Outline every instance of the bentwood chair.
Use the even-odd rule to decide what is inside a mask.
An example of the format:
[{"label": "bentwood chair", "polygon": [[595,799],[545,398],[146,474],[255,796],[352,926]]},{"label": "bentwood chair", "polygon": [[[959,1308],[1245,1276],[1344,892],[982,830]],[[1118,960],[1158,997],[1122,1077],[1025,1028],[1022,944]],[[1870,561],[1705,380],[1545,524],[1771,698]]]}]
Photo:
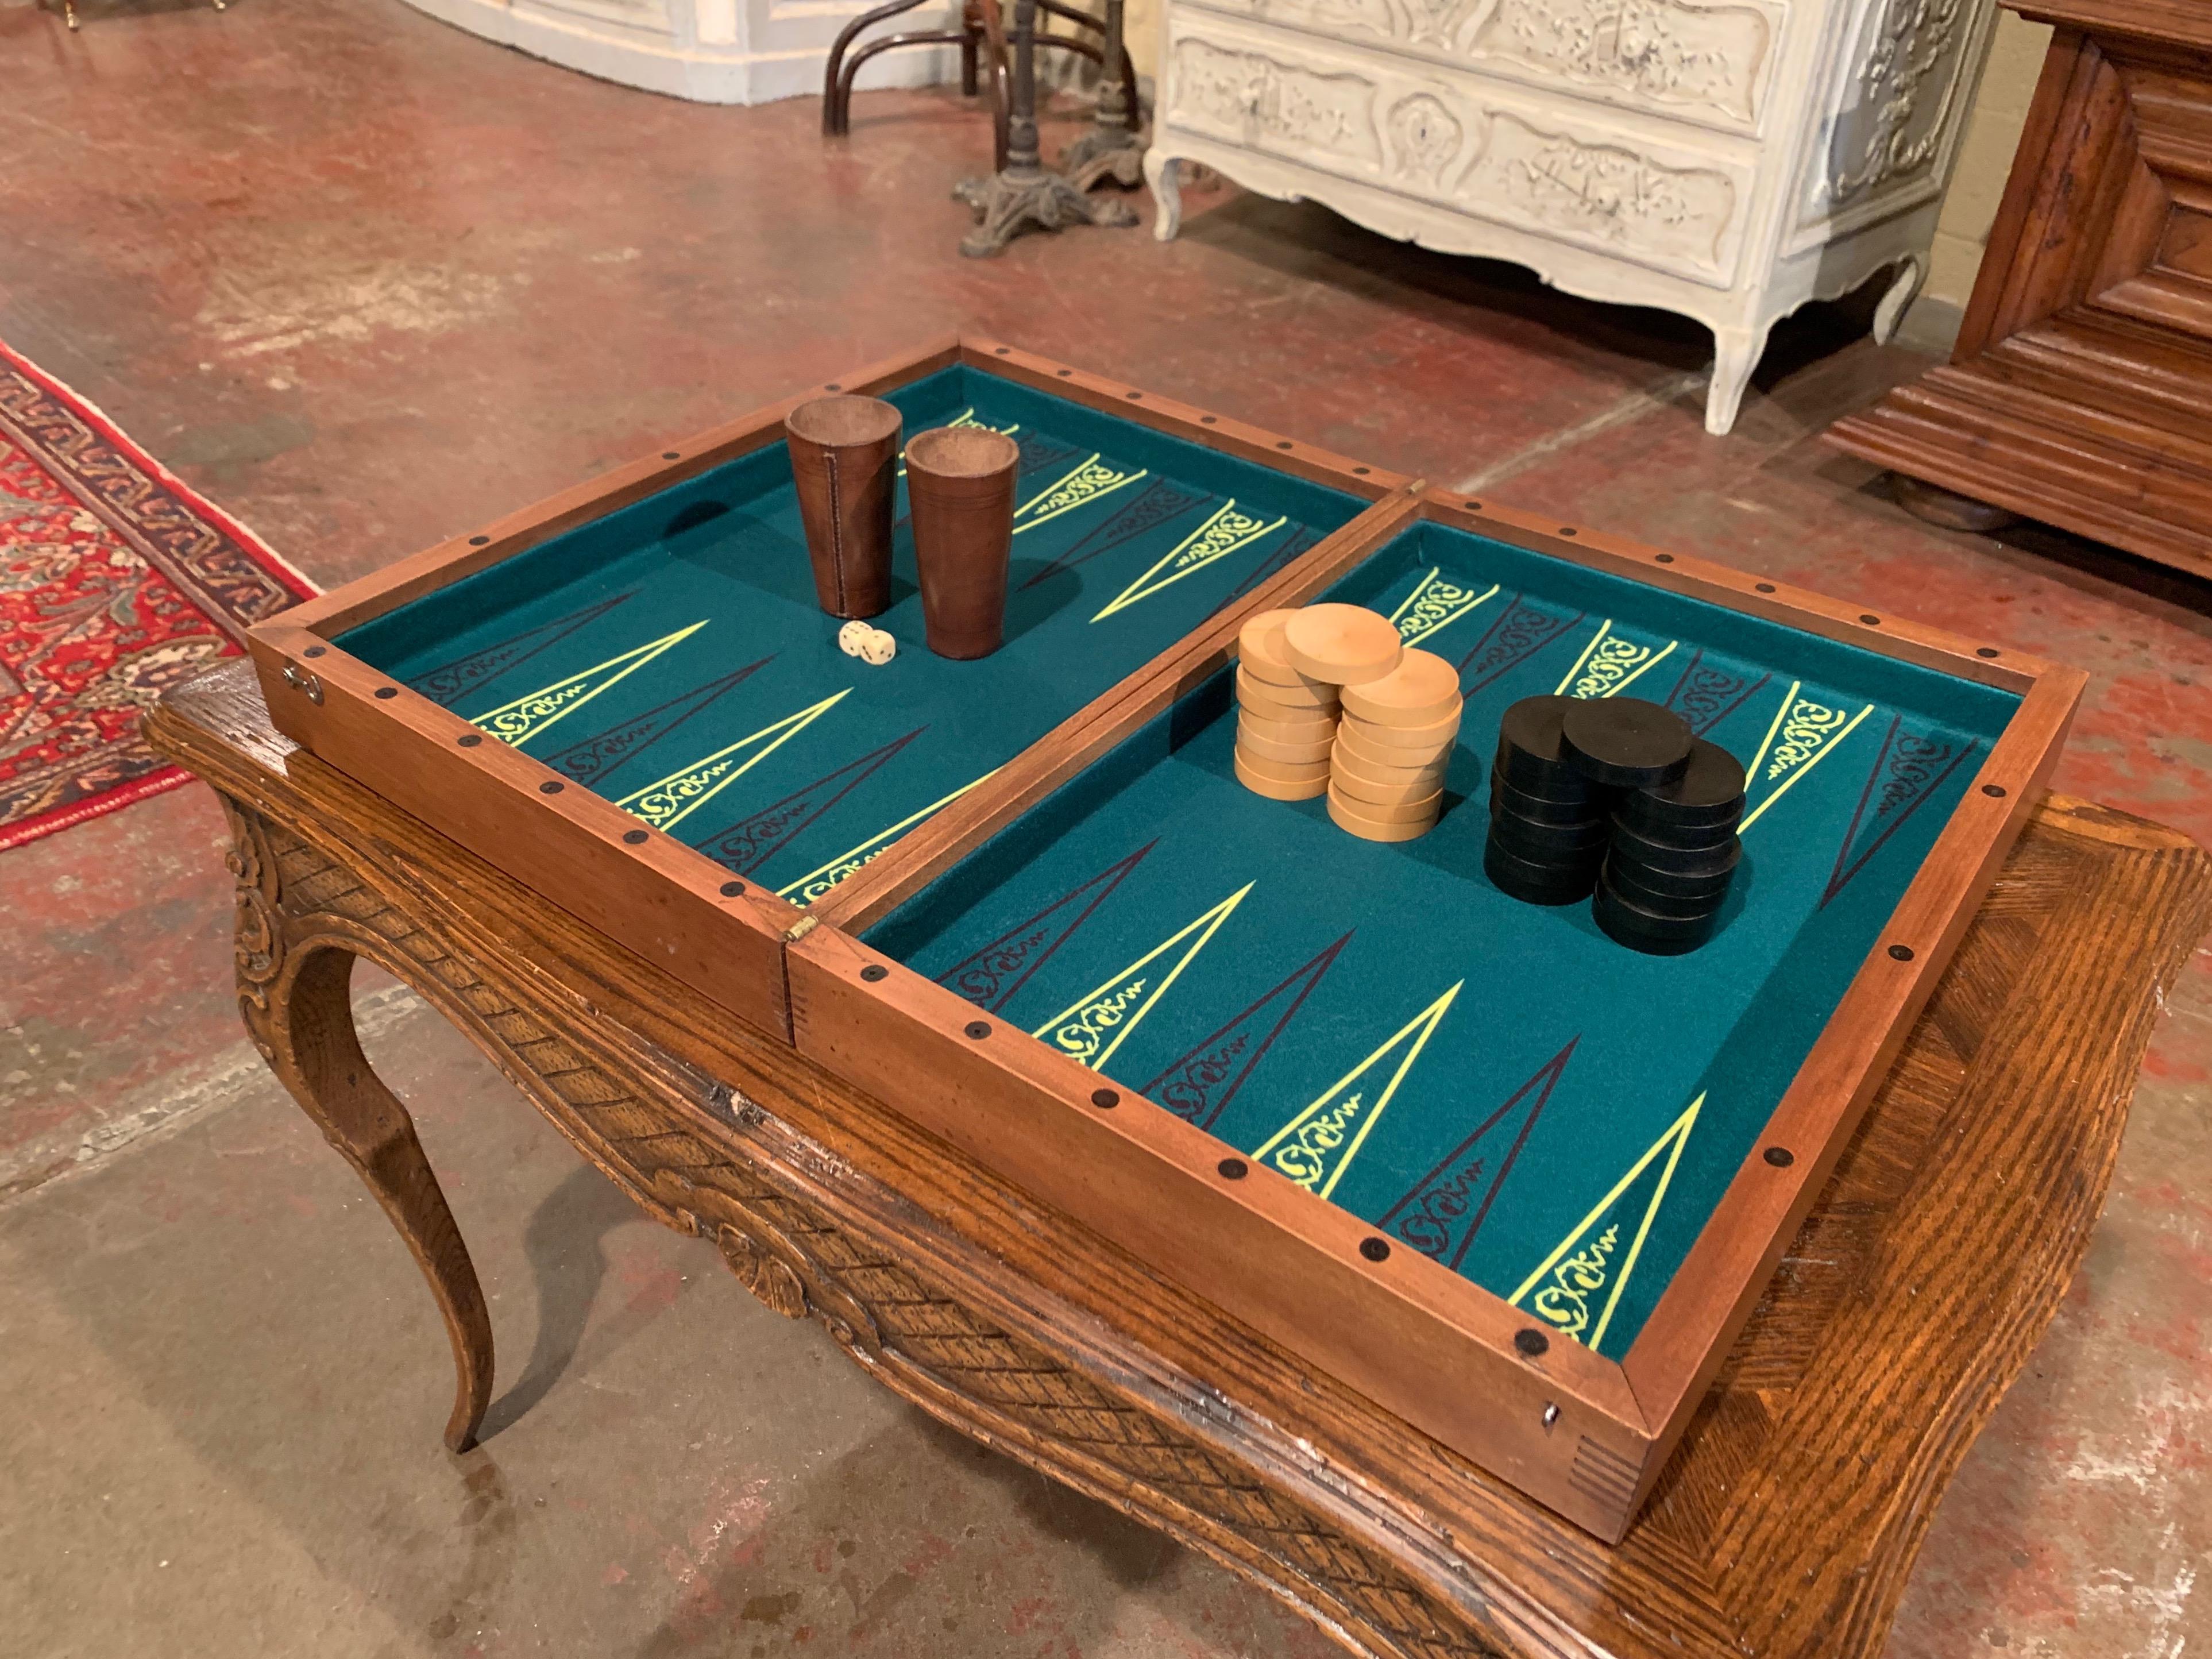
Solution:
[{"label": "bentwood chair", "polygon": [[[990,75],[994,143],[994,170],[1006,167],[1008,142],[1008,49],[998,0],[964,0],[957,29],[899,32],[873,39],[854,49],[855,40],[872,26],[926,4],[928,0],[889,0],[850,21],[834,41],[825,65],[823,130],[827,136],[843,136],[849,132],[850,105],[855,76],[867,60],[883,52],[913,46],[954,44],[961,48],[962,91],[969,97],[979,94],[982,66],[988,62]],[[1037,34],[1035,44],[1039,48],[1073,53],[1103,67],[1103,20],[1060,0],[1038,0],[1039,11],[1066,19],[1088,35]],[[1121,53],[1123,85],[1133,88],[1136,83],[1133,64],[1125,47]]]}]

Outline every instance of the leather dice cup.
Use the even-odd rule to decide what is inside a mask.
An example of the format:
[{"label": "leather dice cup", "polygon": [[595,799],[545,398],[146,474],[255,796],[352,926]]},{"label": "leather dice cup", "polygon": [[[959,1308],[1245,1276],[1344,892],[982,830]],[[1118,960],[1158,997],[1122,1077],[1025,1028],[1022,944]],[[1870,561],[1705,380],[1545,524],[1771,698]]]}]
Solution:
[{"label": "leather dice cup", "polygon": [[842,618],[865,618],[880,614],[890,606],[893,515],[902,418],[896,407],[878,398],[835,395],[812,400],[791,411],[785,421],[787,443],[819,605],[826,613]]},{"label": "leather dice cup", "polygon": [[986,427],[937,428],[918,434],[907,446],[908,486],[927,645],[938,655],[963,660],[988,656],[1002,644],[1019,448],[1012,439]]}]

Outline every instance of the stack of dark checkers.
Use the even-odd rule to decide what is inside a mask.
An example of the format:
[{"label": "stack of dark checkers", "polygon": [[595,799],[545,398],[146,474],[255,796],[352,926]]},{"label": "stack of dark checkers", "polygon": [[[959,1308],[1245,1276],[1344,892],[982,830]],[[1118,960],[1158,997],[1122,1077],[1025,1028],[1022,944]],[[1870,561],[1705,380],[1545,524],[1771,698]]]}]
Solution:
[{"label": "stack of dark checkers", "polygon": [[1527,697],[1510,706],[1504,717],[1491,781],[1491,828],[1485,854],[1485,871],[1501,890],[1526,902],[1552,906],[1587,899],[1595,889],[1610,837],[1610,816],[1618,791],[1586,774],[1568,758],[1563,738],[1562,717],[1578,706],[1573,699],[1557,696]]},{"label": "stack of dark checkers", "polygon": [[1623,792],[1614,813],[1611,842],[1594,905],[1595,920],[1616,941],[1652,954],[1679,954],[1695,949],[1710,937],[1741,855],[1736,829],[1745,807],[1746,773],[1742,763],[1726,750],[1703,739],[1691,738],[1686,759],[1674,778]]},{"label": "stack of dark checkers", "polygon": [[1630,697],[1582,701],[1557,696],[1524,698],[1505,712],[1492,778],[1491,829],[1485,853],[1485,872],[1502,891],[1528,902],[1559,906],[1593,896],[1595,921],[1616,941],[1649,954],[1680,954],[1694,949],[1710,937],[1741,854],[1735,830],[1744,805],[1744,769],[1726,750],[1694,737],[1680,716],[1656,704]]}]

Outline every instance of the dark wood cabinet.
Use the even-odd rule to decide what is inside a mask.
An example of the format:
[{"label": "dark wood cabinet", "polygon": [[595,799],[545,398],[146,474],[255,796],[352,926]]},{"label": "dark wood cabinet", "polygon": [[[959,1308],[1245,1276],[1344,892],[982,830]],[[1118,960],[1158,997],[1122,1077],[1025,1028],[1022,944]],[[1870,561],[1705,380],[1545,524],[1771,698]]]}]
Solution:
[{"label": "dark wood cabinet", "polygon": [[2007,0],[2012,9],[2057,27],[1952,361],[1832,429],[1828,441],[1899,474],[1900,501],[1922,515],[1950,526],[1986,529],[2012,514],[2050,523],[2205,576],[2212,576],[2212,4],[2206,0]]}]

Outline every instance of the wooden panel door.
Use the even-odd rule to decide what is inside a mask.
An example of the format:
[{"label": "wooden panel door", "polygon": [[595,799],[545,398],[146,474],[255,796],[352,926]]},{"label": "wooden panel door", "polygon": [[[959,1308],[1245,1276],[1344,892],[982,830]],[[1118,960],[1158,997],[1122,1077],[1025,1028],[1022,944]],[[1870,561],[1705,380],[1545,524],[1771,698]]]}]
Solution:
[{"label": "wooden panel door", "polygon": [[[1952,362],[1832,430],[1831,441],[1915,481],[2071,529],[2203,574],[2212,569],[2212,17],[2167,17],[2154,6],[2135,9],[2123,33],[2108,23],[2109,6],[2021,6],[2059,24]],[[1970,521],[1955,501],[1906,490],[1905,501],[1953,523]]]}]

